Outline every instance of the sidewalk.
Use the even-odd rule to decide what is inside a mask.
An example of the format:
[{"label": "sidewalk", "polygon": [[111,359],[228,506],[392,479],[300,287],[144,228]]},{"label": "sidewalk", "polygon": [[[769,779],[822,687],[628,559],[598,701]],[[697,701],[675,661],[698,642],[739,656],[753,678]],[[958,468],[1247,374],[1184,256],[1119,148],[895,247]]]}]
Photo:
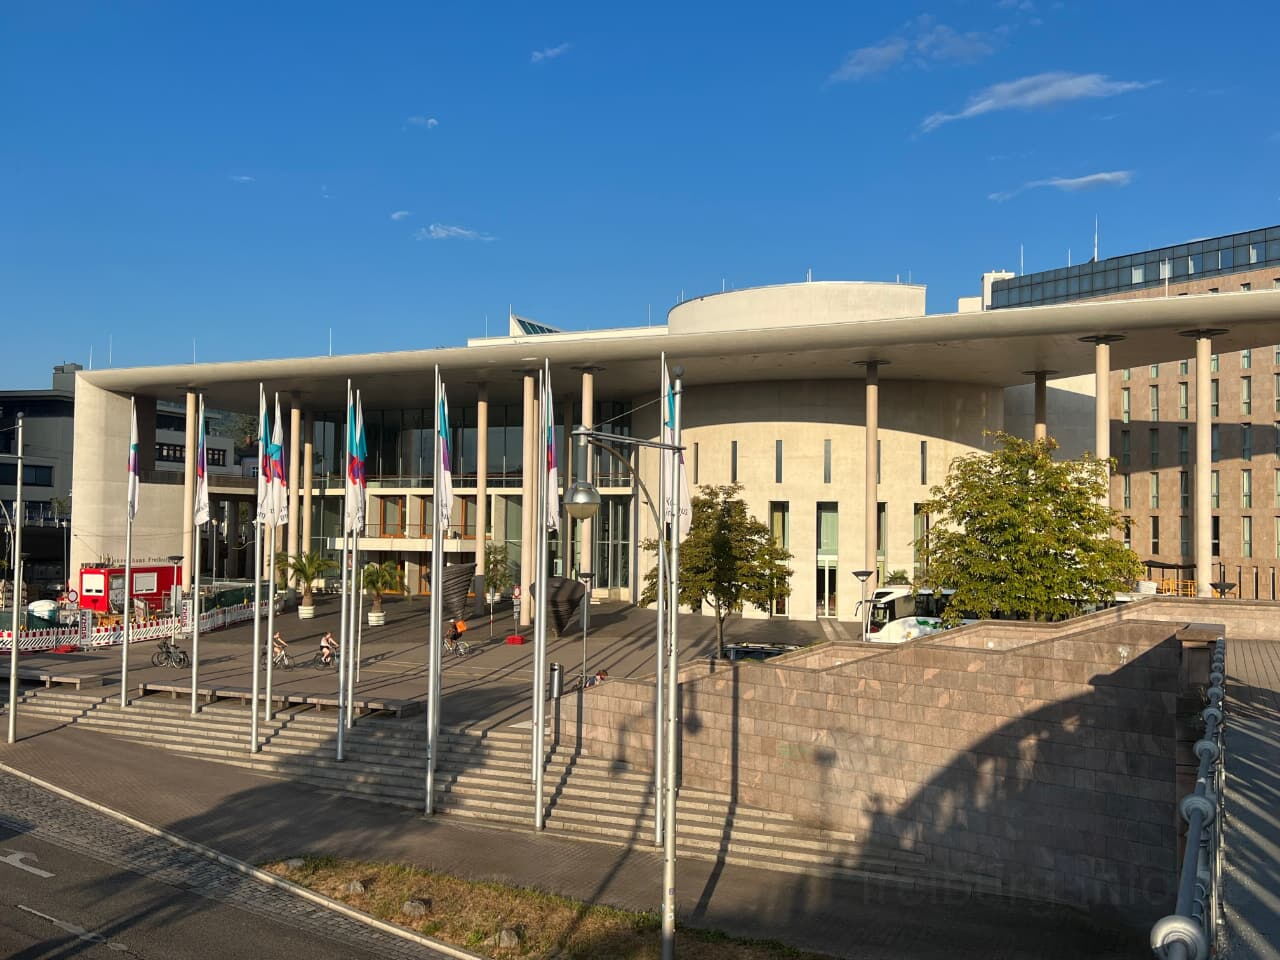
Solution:
[{"label": "sidewalk", "polygon": [[[410,863],[462,876],[533,887],[593,903],[656,911],[660,901],[661,856],[649,848],[626,850],[614,846],[483,827],[445,817],[430,821],[401,809],[343,797],[67,727],[48,728],[20,719],[20,743],[0,746],[0,761],[142,820],[254,863],[309,853]],[[1146,934],[1096,927],[1090,918],[1075,912],[941,891],[933,893],[854,881],[788,874],[687,859],[678,864],[680,921],[743,936],[781,940],[794,946],[842,957],[894,960],[980,955],[990,958],[1142,957]]]}]

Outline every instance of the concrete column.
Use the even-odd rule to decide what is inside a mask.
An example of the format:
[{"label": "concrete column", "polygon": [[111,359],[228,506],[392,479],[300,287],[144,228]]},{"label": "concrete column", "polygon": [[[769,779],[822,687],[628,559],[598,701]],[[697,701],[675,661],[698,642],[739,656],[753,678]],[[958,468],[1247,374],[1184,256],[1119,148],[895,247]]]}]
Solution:
[{"label": "concrete column", "polygon": [[[289,520],[287,530],[287,553],[291,559],[299,556],[300,529],[299,504],[300,464],[300,445],[302,430],[302,412],[295,399],[290,405],[289,470],[288,478],[289,490],[288,500]],[[296,585],[294,576],[290,574],[288,584],[292,590]]]},{"label": "concrete column", "polygon": [[303,435],[302,452],[301,540],[300,549],[303,553],[312,551],[312,492],[314,480],[314,426],[311,412],[304,412],[302,430]]},{"label": "concrete column", "polygon": [[536,519],[535,500],[535,470],[536,424],[535,377],[533,372],[525,372],[523,380],[523,451],[522,466],[522,531],[520,553],[520,584],[521,596],[519,626],[528,627],[531,622],[532,607],[529,591],[534,562],[534,536]]},{"label": "concrete column", "polygon": [[1037,443],[1048,438],[1047,424],[1047,370],[1036,370],[1034,374],[1034,431],[1033,438]]},{"label": "concrete column", "polygon": [[477,567],[476,590],[477,612],[482,611],[484,606],[486,551],[486,530],[488,519],[488,491],[487,487],[489,410],[487,386],[481,383],[478,387],[477,414],[476,488],[476,555]]},{"label": "concrete column", "polygon": [[1194,337],[1196,344],[1195,368],[1196,386],[1195,415],[1195,472],[1193,513],[1196,587],[1198,597],[1211,597],[1213,579],[1211,482],[1212,460],[1211,371],[1212,338],[1227,331],[1216,329],[1201,329],[1183,332],[1183,336]]},{"label": "concrete column", "polygon": [[[564,446],[559,450],[560,480],[564,490],[568,490],[575,477],[574,473],[575,467],[572,451],[571,437],[573,426],[573,404],[571,395],[565,397],[563,430],[564,434]],[[573,522],[565,509],[562,498],[557,495],[560,515],[560,531],[562,575],[566,577],[573,576],[578,559],[572,555]]]},{"label": "concrete column", "polygon": [[[585,366],[582,371],[581,393],[582,425],[589,429],[594,429],[594,374],[597,368]],[[593,550],[594,524],[591,518],[579,522],[581,541],[580,545],[579,568],[580,572],[593,572]],[[583,475],[582,479],[594,483],[594,477],[592,449],[588,446],[584,458]],[[577,452],[571,443],[567,457],[572,460]]]},{"label": "concrete column", "polygon": [[198,439],[197,425],[198,415],[197,393],[188,390],[186,397],[185,445],[184,462],[182,557],[181,585],[184,592],[190,589],[192,581],[192,563],[194,540],[194,502],[196,479],[196,463]]},{"label": "concrete column", "polygon": [[[884,361],[873,361],[864,362],[866,373],[865,396],[865,505],[864,552],[865,570],[877,571],[878,469],[878,368]],[[878,578],[872,578],[871,585],[876,585]]]},{"label": "concrete column", "polygon": [[1098,458],[1104,460],[1110,458],[1110,342],[1107,338],[1099,337],[1094,340],[1095,350],[1095,453]]}]

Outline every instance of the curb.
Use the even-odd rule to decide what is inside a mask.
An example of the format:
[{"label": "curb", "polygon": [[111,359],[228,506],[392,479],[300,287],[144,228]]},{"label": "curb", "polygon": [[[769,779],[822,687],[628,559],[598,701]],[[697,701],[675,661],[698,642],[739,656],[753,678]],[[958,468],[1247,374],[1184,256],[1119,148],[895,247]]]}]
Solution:
[{"label": "curb", "polygon": [[487,960],[482,956],[431,938],[399,925],[379,919],[345,904],[194,841],[142,821],[0,762],[0,771],[11,775],[117,820],[150,835],[158,837],[252,878],[380,931],[460,960]]}]

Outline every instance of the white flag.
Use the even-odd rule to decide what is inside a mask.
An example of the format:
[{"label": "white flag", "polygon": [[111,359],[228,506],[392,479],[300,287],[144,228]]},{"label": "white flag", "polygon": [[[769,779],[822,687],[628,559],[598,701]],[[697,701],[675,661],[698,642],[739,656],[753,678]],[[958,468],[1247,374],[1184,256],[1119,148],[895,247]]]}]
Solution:
[{"label": "white flag", "polygon": [[210,510],[207,467],[208,463],[204,406],[203,394],[199,403],[198,442],[196,461],[196,480],[194,521],[197,526],[207,523],[210,518]]},{"label": "white flag", "polygon": [[435,494],[437,502],[437,522],[441,525],[442,535],[446,535],[451,521],[454,496],[453,492],[452,473],[453,459],[451,447],[451,434],[448,416],[447,392],[442,380],[439,385],[439,400],[438,419],[440,462],[438,466],[439,474],[435,487]]},{"label": "white flag", "polygon": [[264,386],[260,383],[259,427],[258,438],[257,520],[267,521],[270,510],[270,465],[268,451],[270,443],[270,432]]},{"label": "white flag", "polygon": [[270,505],[270,525],[274,526],[288,522],[288,510],[287,481],[284,469],[283,448],[283,431],[278,394],[275,398],[275,421],[268,451],[270,463],[269,489]]},{"label": "white flag", "polygon": [[546,453],[546,467],[547,529],[558,532],[559,526],[560,501],[558,467],[555,443],[555,422],[549,371],[549,361],[545,361],[543,384],[543,407],[545,423],[544,446]]},{"label": "white flag", "polygon": [[140,457],[136,411],[136,406],[131,400],[131,429],[128,462],[128,520],[135,519],[139,504],[140,480]]},{"label": "white flag", "polygon": [[[663,451],[661,455],[665,489],[664,516],[669,518],[676,499],[676,490],[680,491],[678,520],[676,526],[676,537],[681,540],[688,534],[691,524],[691,496],[682,452]],[[661,443],[675,445],[676,396],[669,374],[664,355],[662,360],[661,379],[662,399],[661,406]]]}]

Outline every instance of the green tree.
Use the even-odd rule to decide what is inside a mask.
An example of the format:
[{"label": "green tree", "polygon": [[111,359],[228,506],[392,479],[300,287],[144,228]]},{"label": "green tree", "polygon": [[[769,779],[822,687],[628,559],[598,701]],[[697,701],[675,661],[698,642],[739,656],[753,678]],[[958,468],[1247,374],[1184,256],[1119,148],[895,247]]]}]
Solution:
[{"label": "green tree", "polygon": [[371,612],[382,612],[383,594],[403,591],[405,587],[404,573],[395,560],[388,560],[381,563],[370,562],[363,568],[362,581],[363,588],[372,595]]},{"label": "green tree", "polygon": [[500,595],[510,590],[514,582],[511,570],[507,545],[503,543],[487,542],[485,546],[484,558],[485,584],[486,590]]},{"label": "green tree", "polygon": [[1076,460],[1054,460],[1051,453],[1058,445],[1052,438],[1034,442],[997,432],[997,449],[989,454],[971,454],[954,461],[944,483],[931,491],[932,498],[920,508],[931,517],[931,528],[919,544],[925,567],[919,585],[956,590],[942,619],[953,624],[966,615],[990,616],[997,613],[1020,619],[1043,620],[1061,619],[1077,613],[1081,604],[1110,604],[1116,591],[1128,589],[1143,571],[1137,556],[1110,534],[1121,522],[1120,515],[1107,506],[1110,464],[1089,456]]},{"label": "green tree", "polygon": [[278,572],[286,576],[292,574],[301,593],[300,602],[302,606],[313,606],[313,581],[324,577],[337,566],[336,562],[327,557],[323,553],[316,551],[291,556],[286,553],[277,554],[276,560]]},{"label": "green tree", "polygon": [[[729,615],[740,611],[749,604],[767,613],[774,599],[788,596],[791,554],[776,543],[768,526],[750,515],[740,495],[741,485],[704,486],[692,500],[690,528],[680,547],[678,596],[679,605],[695,609],[706,603],[712,607],[716,616],[718,651],[724,657],[724,624]],[[647,605],[656,602],[658,570],[656,565],[647,575],[641,603]],[[651,540],[643,545],[646,550],[655,551],[659,543]]]}]

